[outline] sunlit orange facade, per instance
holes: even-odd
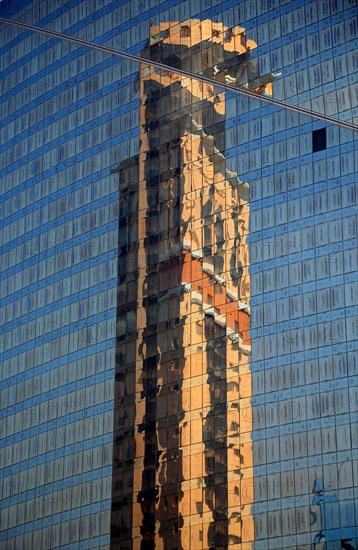
[[[113,548],[201,549],[208,548],[250,548],[255,536],[250,508],[253,501],[253,469],[251,431],[251,376],[248,362],[250,353],[250,289],[248,248],[246,241],[249,229],[249,187],[226,168],[224,120],[225,116],[225,96],[218,88],[184,77],[144,66],[140,70],[141,128],[139,156],[120,167],[121,201],[132,201],[138,208],[129,222],[139,246],[130,253],[131,238],[124,254],[127,264],[129,255],[137,268],[132,282],[124,285],[132,270],[129,266],[123,280],[123,308],[136,299],[132,332],[117,348],[122,382],[117,398],[117,416],[128,420],[118,432],[118,467],[114,469]],[[150,44],[143,53],[145,57],[190,70],[200,62],[200,72],[222,81],[230,81],[230,68],[256,46],[242,28],[229,29],[209,21],[192,20],[180,25],[165,24],[153,29]],[[271,84],[266,84],[259,91],[270,94]],[[246,57],[242,62],[246,72],[249,66]]]

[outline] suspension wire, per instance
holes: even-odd
[[[137,63],[143,64],[196,80],[219,87],[225,90],[238,93],[247,97],[254,99],[292,111],[296,113],[314,118],[352,130],[358,130],[358,126],[352,123],[334,118],[330,116],[318,113],[302,107],[291,105],[269,96],[264,96],[252,91],[226,83],[214,80],[205,76],[169,66],[162,63],[108,47],[54,31],[29,24],[0,17],[0,23],[8,24],[56,38],[68,41],[78,45],[98,50],[108,54],[128,59]]]

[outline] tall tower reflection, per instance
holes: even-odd
[[[251,393],[249,321],[250,280],[248,270],[249,188],[225,166],[225,95],[213,86],[153,68],[143,67],[140,72],[141,128],[139,156],[120,164],[120,265],[118,299],[115,447],[113,479],[112,549],[151,548],[176,549],[222,548],[252,541],[254,532],[250,509],[253,499],[253,471],[250,402]],[[260,79],[250,52],[257,46],[240,27],[230,29],[210,21],[190,20],[184,23],[166,23],[151,29],[152,37],[142,56],[165,64],[250,88],[262,93],[271,93],[272,74]]]

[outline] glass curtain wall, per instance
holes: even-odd
[[[2,0],[0,15],[62,32],[214,79],[210,84],[0,23],[1,118],[0,122],[1,180],[1,407],[2,423],[0,463],[2,510],[0,542],[6,549],[93,548],[121,550],[237,548],[242,549],[358,549],[357,454],[357,376],[356,131],[260,101],[271,97],[344,121],[357,122],[357,6],[354,0],[225,0],[133,0],[129,2],[102,0]],[[220,82],[257,93],[257,100],[222,89]]]

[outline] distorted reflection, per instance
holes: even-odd
[[[120,224],[117,347],[116,441],[113,480],[112,548],[179,549],[220,548],[252,541],[255,533],[250,508],[253,501],[253,471],[250,402],[251,393],[249,321],[250,284],[247,239],[249,227],[249,189],[236,174],[225,167],[225,95],[214,86],[153,68],[143,67],[140,72],[141,128],[139,156],[123,162],[119,167],[121,220]],[[259,79],[256,64],[250,53],[257,46],[240,26],[231,29],[210,21],[191,20],[184,23],[166,23],[152,29],[150,43],[141,55],[165,64],[247,87],[266,94],[271,93],[273,74]]]

